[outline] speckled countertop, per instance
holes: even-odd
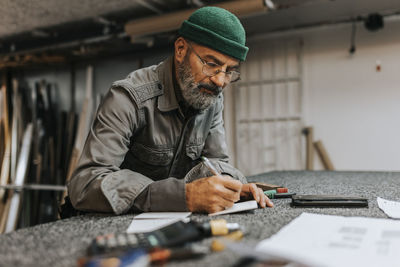
[[[269,237],[275,233],[281,228],[303,212],[348,216],[356,216],[388,218],[378,207],[376,200],[377,196],[392,200],[400,201],[400,173],[386,172],[323,172],[294,171],[290,172],[272,172],[250,177],[248,181],[258,181],[281,185],[288,187],[290,191],[300,194],[331,194],[363,196],[369,198],[369,208],[290,208],[290,199],[274,199],[275,208],[259,209],[251,212],[219,216],[230,222],[237,222],[246,229],[246,235],[242,241],[247,244],[253,246],[259,241]],[[0,235],[0,266],[76,266],[77,259],[85,255],[86,250],[92,239],[98,235],[114,232],[124,232],[129,225],[134,215],[132,214],[117,216],[94,214],[75,217],[19,230],[6,234]],[[168,266],[233,266],[240,257],[229,251],[218,253],[213,253],[201,259],[170,263]],[[207,215],[192,215],[192,218],[201,221],[209,220]],[[208,245],[210,239],[202,241]]]

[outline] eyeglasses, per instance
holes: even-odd
[[[191,49],[201,62],[203,64],[202,71],[206,76],[211,77],[216,75],[220,73],[225,73],[225,83],[232,83],[237,81],[240,80],[240,72],[236,71],[224,71],[221,69],[221,65],[219,65],[213,62],[208,62],[203,59],[198,55],[189,42],[188,43]]]

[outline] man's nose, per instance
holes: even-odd
[[[212,82],[216,85],[216,86],[221,87],[223,88],[225,85],[225,75],[227,75],[223,72],[219,72],[219,73],[211,77],[210,77]]]

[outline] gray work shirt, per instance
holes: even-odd
[[[202,154],[212,160],[221,173],[226,173],[246,184],[246,179],[240,172],[228,164],[227,149],[223,124],[223,98],[221,94],[216,104],[205,110],[189,116],[183,115],[175,96],[173,78],[173,59],[170,58],[158,65],[140,69],[129,74],[127,78],[113,83],[99,108],[83,149],[81,157],[68,185],[68,192],[73,205],[77,210],[123,213],[135,208],[145,211],[186,211],[185,184],[199,178],[213,175],[199,162]]]

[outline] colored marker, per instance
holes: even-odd
[[[268,191],[264,191],[264,193],[267,197],[268,195],[268,198],[273,199],[275,194],[276,194],[276,190],[266,190]]]
[[[280,188],[278,188],[276,189],[277,193],[288,193],[288,188],[282,187]]]
[[[283,198],[290,198],[294,195],[296,194],[294,193],[277,193],[277,191],[275,190],[266,190],[268,191],[264,191],[264,194],[269,197],[268,198],[272,199]]]
[[[201,257],[209,253],[209,249],[208,247],[196,246],[190,246],[181,248],[160,249],[155,249],[149,253],[150,261],[154,264],[158,263],[159,264],[164,264],[168,261],[175,260],[189,259]]]

